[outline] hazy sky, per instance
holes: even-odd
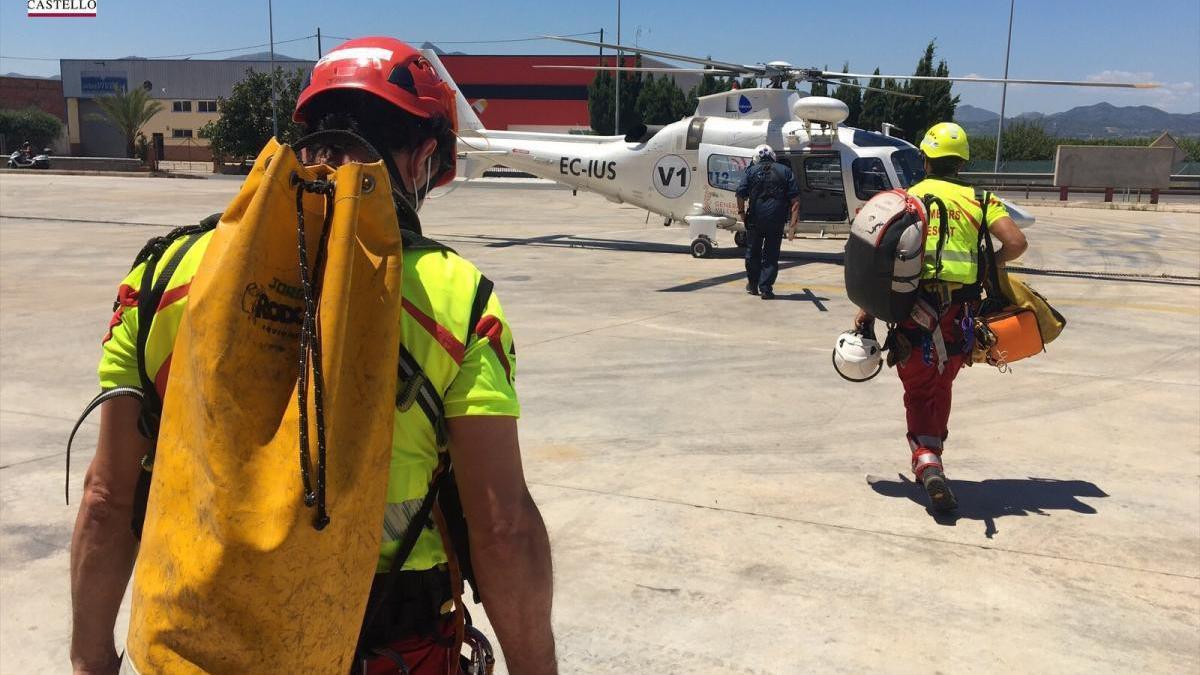
[[[847,60],[852,70],[910,74],[927,40],[934,37],[953,74],[999,76],[1003,73],[1009,0],[910,1],[860,0],[850,3],[777,2],[692,0],[687,2],[623,0],[620,35],[626,44],[744,63],[778,60],[839,70]],[[1129,79],[1164,83],[1162,90],[1115,90],[1009,86],[1008,113],[1056,112],[1105,100],[1118,105],[1150,104],[1172,112],[1200,112],[1200,3],[1196,0],[1145,0],[1123,5],[1117,14],[1097,0],[1016,0],[1010,76],[1049,79]],[[99,0],[97,19],[27,19],[24,2],[10,0],[0,6],[0,73],[57,74],[57,58],[111,58],[130,55],[155,57],[258,45],[268,41],[268,0],[171,1]],[[615,37],[617,3],[539,0],[402,2],[382,0],[332,1],[274,0],[274,25],[276,42],[312,35],[320,25],[324,35],[351,36],[385,34],[416,42],[431,40],[446,49],[478,54],[549,53],[589,53],[588,48],[542,41],[454,45],[454,41],[487,41],[603,30],[608,41]],[[1000,85],[963,84],[955,86],[964,103],[999,110]],[[314,58],[314,38],[278,45],[279,53]],[[238,52],[225,52],[193,58],[221,58]],[[327,38],[326,51],[337,42]]]

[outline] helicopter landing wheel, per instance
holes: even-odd
[[[745,248],[747,244],[747,233],[743,231],[735,232],[733,237],[735,245],[740,248]]]
[[[691,252],[693,257],[698,258],[707,258],[712,254],[713,250],[712,242],[706,236],[701,236],[692,241],[691,247]]]

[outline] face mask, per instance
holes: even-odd
[[[400,189],[393,190],[412,208],[414,212],[418,212],[425,202],[430,188],[431,176],[430,172],[431,166],[431,157],[426,159],[425,171],[426,175],[424,189],[418,188],[415,176],[411,185],[411,191],[407,192]]]

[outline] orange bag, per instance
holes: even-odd
[[[1002,368],[1009,364],[1045,351],[1044,343],[1036,315],[1032,310],[1018,307],[1011,307],[1005,311],[980,318],[977,325],[977,341],[973,356],[974,362],[984,362]]]

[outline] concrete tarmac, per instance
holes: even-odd
[[[933,518],[909,476],[900,383],[891,371],[864,385],[841,381],[830,365],[832,343],[855,315],[842,286],[841,240],[786,241],[774,302],[745,294],[741,259],[727,234],[715,259],[691,259],[685,231],[593,195],[556,190],[476,189],[469,185],[423,209],[427,233],[455,247],[494,280],[517,339],[522,442],[527,476],[550,530],[555,561],[555,622],[562,673],[1039,672],[1200,672],[1200,215],[1035,207],[1025,275],[1070,321],[1046,354],[1014,364],[1009,374],[978,366],[959,374],[945,460],[962,507],[954,517]],[[224,208],[238,182],[3,175],[0,189],[0,672],[66,672],[70,616],[67,550],[84,471],[93,450],[98,417],[83,425],[70,473],[72,506],[63,505],[64,447],[72,422],[97,389],[95,367],[118,282],[145,239]]]

